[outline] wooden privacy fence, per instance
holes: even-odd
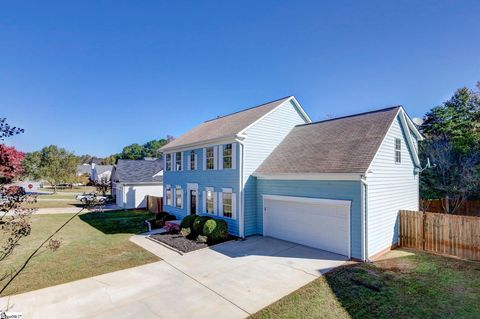
[[[455,215],[480,216],[480,200],[465,200],[455,211]],[[429,212],[440,213],[444,213],[442,205],[442,200],[437,199],[431,201],[426,208]]]
[[[457,256],[461,258],[475,260],[480,260],[480,217],[464,216],[441,214],[436,213],[401,210],[399,214],[399,232],[400,246],[407,247],[451,255]]]
[[[158,213],[163,211],[163,197],[159,197],[148,195],[147,196],[147,210],[148,210],[153,213]]]

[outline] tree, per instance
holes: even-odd
[[[10,147],[0,143],[0,184],[4,184],[9,183],[14,179],[22,175],[24,171],[23,169],[22,162],[24,158],[24,153],[16,150],[15,147]]]
[[[473,151],[474,152],[480,148],[480,94],[465,87],[457,90],[451,99],[436,107],[426,114],[424,121],[420,128],[423,134],[429,139],[446,139],[452,143],[456,151],[466,154]]]
[[[422,172],[420,184],[420,190],[422,199],[426,201],[437,198],[443,198],[442,205],[445,213],[454,214],[455,212],[470,195],[474,194],[480,185],[479,180],[480,150],[471,151],[466,154],[456,149],[455,144],[444,138],[437,138],[424,141],[421,145],[421,153],[423,158],[429,158],[435,166]]]
[[[167,139],[152,140],[142,145],[136,143],[128,146],[124,147],[121,153],[116,156],[116,160],[118,158],[123,159],[140,160],[146,157],[160,158],[161,156],[159,149],[170,141],[174,139],[172,136],[167,136]]]
[[[111,155],[103,159],[102,158],[101,165],[115,165],[117,160],[118,155],[116,154],[112,155]]]
[[[76,167],[78,163],[78,158],[72,153],[62,148],[60,148],[54,145],[50,145],[37,152],[30,153],[25,157],[24,164],[27,170],[27,172],[32,178],[39,179],[46,179],[54,188],[54,192],[56,192],[56,185],[63,183],[74,182],[76,179]]]

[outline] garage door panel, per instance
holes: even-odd
[[[325,203],[297,202],[291,200],[265,199],[264,224],[264,233],[265,235],[329,251],[348,256],[350,248],[350,208],[346,206],[333,205]]]

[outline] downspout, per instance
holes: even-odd
[[[362,258],[361,258],[364,262],[368,262],[368,241],[367,214],[368,208],[367,203],[368,185],[366,181],[366,176],[362,175],[360,180],[361,182],[361,254]]]
[[[243,173],[244,162],[243,164],[244,154],[244,146],[243,142],[237,139],[237,140],[239,144],[240,151],[239,152],[239,166],[238,164],[239,170],[239,204],[238,202],[239,210],[239,234],[241,238],[245,238],[244,229],[244,214],[243,207],[244,201],[243,182],[244,178]]]

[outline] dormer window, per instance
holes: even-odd
[[[232,144],[225,144],[227,145],[223,145],[223,167],[224,169],[228,169],[232,168]]]
[[[399,138],[395,138],[395,163],[397,164],[401,164],[401,139]]]
[[[207,170],[211,170],[215,169],[215,164],[214,147],[207,147],[206,150],[206,168]]]

